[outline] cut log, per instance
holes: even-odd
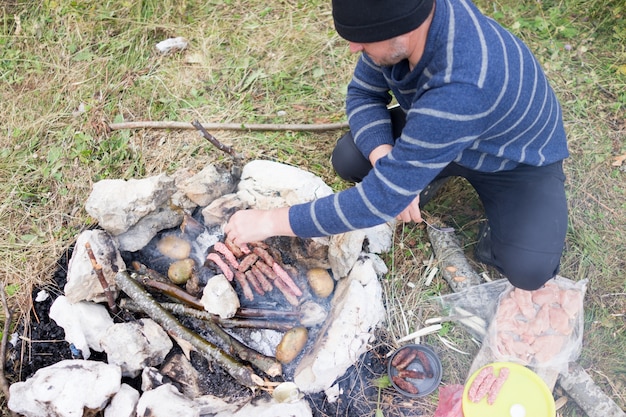
[[[453,233],[445,232],[429,227],[427,231],[430,241],[436,256],[441,266],[443,276],[455,293],[479,284],[482,282],[481,277],[476,273],[467,260],[457,238]]]
[[[609,397],[596,385],[588,373],[577,363],[570,363],[567,372],[562,372],[558,380],[559,384],[568,394],[584,411],[588,417],[626,417],[626,413]]]

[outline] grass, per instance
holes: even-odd
[[[342,121],[346,87],[356,58],[333,30],[328,0],[268,2],[235,0],[157,0],[92,2],[84,0],[8,0],[0,8],[0,129],[0,277],[11,289],[9,300],[14,311],[28,313],[31,289],[49,282],[56,261],[80,231],[94,222],[82,208],[94,182],[101,179],[143,177],[184,167],[195,169],[226,159],[192,131],[106,131],[107,122],[126,120],[160,120],[253,123],[309,123]],[[571,220],[561,274],[575,280],[589,278],[584,341],[580,362],[615,402],[626,408],[625,330],[626,296],[625,264],[626,238],[626,164],[613,166],[614,158],[626,154],[626,7],[622,1],[549,0],[540,2],[492,1],[479,0],[478,5],[529,44],[542,63],[562,103],[572,154],[565,164]],[[386,259],[391,271],[383,281],[389,313],[389,330],[398,337],[416,329],[430,314],[424,302],[430,295],[449,291],[438,274],[428,288],[422,284],[437,261],[430,261],[431,252],[423,225],[406,225],[398,228],[393,251]],[[328,158],[338,132],[320,134],[285,132],[264,133],[214,132],[219,139],[245,153],[246,159],[267,158],[307,168],[338,190],[348,186],[329,169]],[[455,180],[426,209],[457,229],[470,258],[482,211],[474,193],[462,180]],[[185,36],[191,45],[185,52],[162,55],[155,50],[155,43],[172,36]],[[444,381],[459,382],[471,357],[450,353]],[[476,351],[462,329],[448,327],[443,332],[463,350]],[[561,412],[566,417],[580,416],[582,412],[570,401]],[[429,342],[441,344],[436,335]]]

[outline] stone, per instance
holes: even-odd
[[[240,306],[240,302],[237,294],[231,283],[227,280],[223,274],[219,274],[209,279],[203,291],[201,302],[205,310],[213,314],[219,315],[222,318],[229,318],[233,317]]]
[[[135,377],[146,367],[160,365],[173,346],[173,342],[162,328],[157,323],[150,319],[142,319],[132,322],[115,324],[109,328],[105,334],[101,343],[107,355],[109,363],[119,365],[124,376]]]
[[[245,165],[237,189],[237,196],[249,206],[259,209],[267,209],[288,206],[306,202],[333,194],[332,190],[322,179],[307,171],[291,166],[271,161],[259,160],[254,160]]]
[[[63,360],[53,365],[40,369],[30,378],[23,382],[14,383],[10,387],[9,409],[26,417],[82,417],[85,408],[98,411],[103,409],[112,397],[119,391],[121,382],[121,372],[119,367],[101,362],[82,360]]]
[[[312,411],[309,404],[304,398],[297,401],[280,403],[273,399],[270,400],[263,400],[251,402],[242,407],[235,412],[229,411],[216,414],[214,417],[248,417],[252,416],[257,417],[312,417]]]
[[[328,256],[330,265],[335,279],[339,279],[347,276],[361,253],[366,234],[364,230],[356,230],[349,232],[331,236],[330,240]]]
[[[200,387],[200,375],[199,371],[195,369],[189,360],[182,354],[175,354],[168,357],[165,363],[160,367],[160,373],[167,377],[175,383],[186,397],[191,398],[196,398],[202,396],[202,391]]]
[[[98,352],[102,352],[103,348],[101,344],[101,339],[106,332],[114,323],[107,309],[102,305],[89,302],[79,302],[74,304],[70,303],[67,297],[59,295],[50,308],[49,315],[58,325],[64,329],[65,335],[65,340],[69,343],[74,345],[81,353],[84,359],[89,359],[91,353],[90,348]]]
[[[372,331],[384,320],[385,312],[382,297],[382,289],[374,265],[374,261],[365,255],[359,259],[346,278],[339,280],[331,306],[331,311],[312,348],[297,366],[294,377],[294,381],[304,393],[313,393],[328,390],[337,378],[342,375],[353,364],[355,359],[367,351],[370,340],[373,336]]]
[[[135,409],[140,396],[139,392],[127,384],[123,383],[120,387],[120,390],[115,394],[110,403],[104,410],[104,417],[135,417]]]
[[[198,173],[189,178],[184,179],[176,184],[177,188],[185,194],[185,196],[199,206],[204,207],[219,197],[232,192],[235,188],[235,182],[231,174],[227,171],[218,169],[213,165],[208,165]]]
[[[215,226],[224,224],[233,213],[239,210],[247,209],[248,205],[237,196],[237,194],[228,194],[216,199],[208,205],[202,210],[202,214],[205,226]]]
[[[64,294],[72,304],[81,301],[107,302],[107,299],[103,287],[98,279],[86,249],[85,245],[89,243],[93,252],[95,259],[102,268],[102,272],[113,293],[116,298],[115,276],[118,271],[127,269],[114,240],[110,234],[102,230],[88,230],[82,232],[77,238],[72,256],[68,264],[67,282],[64,288]]]
[[[138,221],[135,225],[131,226],[127,231],[116,236],[120,250],[132,252],[140,250],[144,247],[156,236],[159,231],[175,227],[181,224],[184,216],[183,211],[173,209],[168,205],[156,208],[153,212],[149,213]]]
[[[164,384],[152,390],[145,391],[138,401],[136,413],[137,417],[200,417],[200,409],[195,405],[193,400],[186,397],[182,394],[171,384]]]
[[[174,180],[165,174],[161,174],[150,178],[125,180],[119,179],[105,179],[94,184],[92,191],[85,204],[86,211],[97,220],[101,227],[116,236],[127,231],[132,226],[145,216],[168,204],[171,196],[176,191]]]

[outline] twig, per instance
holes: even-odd
[[[8,340],[8,336],[12,319],[12,313],[9,308],[6,296],[4,287],[4,283],[0,282],[0,296],[2,303],[5,316],[5,320],[0,348],[0,386],[3,392],[5,397],[8,402],[9,396],[9,385],[6,379],[4,371],[4,366],[6,354],[6,348]]]
[[[318,124],[249,124],[227,123],[205,123],[201,125],[206,129],[213,130],[256,131],[302,131],[317,132],[324,131],[339,130],[348,128],[348,123],[342,122],[340,123]],[[188,130],[195,128],[186,122],[158,121],[139,121],[137,122],[130,122],[112,123],[108,125],[110,130],[139,129],[165,129]]]
[[[116,274],[115,279],[118,287],[139,305],[145,313],[172,335],[188,342],[201,354],[209,360],[213,360],[219,364],[236,380],[241,384],[247,387],[253,388],[263,385],[263,380],[248,367],[237,362],[236,359],[213,344],[205,340],[197,334],[184,327],[178,320],[157,303],[141,286],[140,284],[130,277],[126,271],[121,271]]]
[[[237,161],[240,159],[240,156],[235,153],[232,147],[223,144],[216,138],[212,135],[196,120],[190,124],[201,133],[203,137],[220,150],[230,155]]]
[[[113,294],[113,288],[110,286],[105,277],[102,270],[102,266],[98,263],[89,242],[86,242],[85,246],[87,253],[97,277],[104,291],[106,297],[109,308],[114,314],[118,311]]]

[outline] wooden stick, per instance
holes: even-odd
[[[349,127],[348,122],[339,122],[341,123],[319,124],[252,124],[230,123],[203,123],[202,126],[208,130],[219,130],[223,131],[227,130],[240,131],[309,131],[313,132],[337,130],[345,129]],[[130,122],[112,123],[108,125],[110,130],[139,129],[158,129],[189,130],[195,128],[187,122],[159,121],[138,121],[136,122]]]
[[[87,253],[97,277],[104,291],[107,301],[109,308],[114,314],[118,311],[113,294],[114,289],[112,287],[107,281],[103,273],[101,265],[97,261],[94,254],[89,241],[85,245]]]
[[[139,305],[145,313],[165,329],[169,333],[188,342],[201,354],[209,360],[214,360],[219,364],[236,380],[241,384],[247,387],[253,388],[263,385],[263,381],[259,376],[254,373],[252,369],[237,362],[236,359],[213,344],[205,340],[197,334],[186,328],[173,316],[162,307],[142,288],[140,284],[130,277],[126,271],[121,271],[116,274],[115,279],[118,287]]]
[[[0,362],[0,386],[4,395],[7,400],[9,399],[9,385],[5,376],[4,370],[6,353],[6,349],[12,318],[12,314],[7,301],[3,282],[0,282],[0,295],[4,312],[5,319],[0,348],[0,358],[2,359]]]
[[[294,318],[280,321],[276,320],[268,320],[260,318],[256,320],[254,319],[240,318],[236,316],[230,319],[222,318],[206,311],[199,310],[177,303],[159,303],[163,308],[175,315],[182,315],[196,318],[201,320],[212,321],[226,328],[241,328],[266,329],[285,332],[291,329],[298,323],[298,319]],[[124,299],[119,302],[121,307],[130,311],[137,312],[142,312],[141,308],[131,300]]]

